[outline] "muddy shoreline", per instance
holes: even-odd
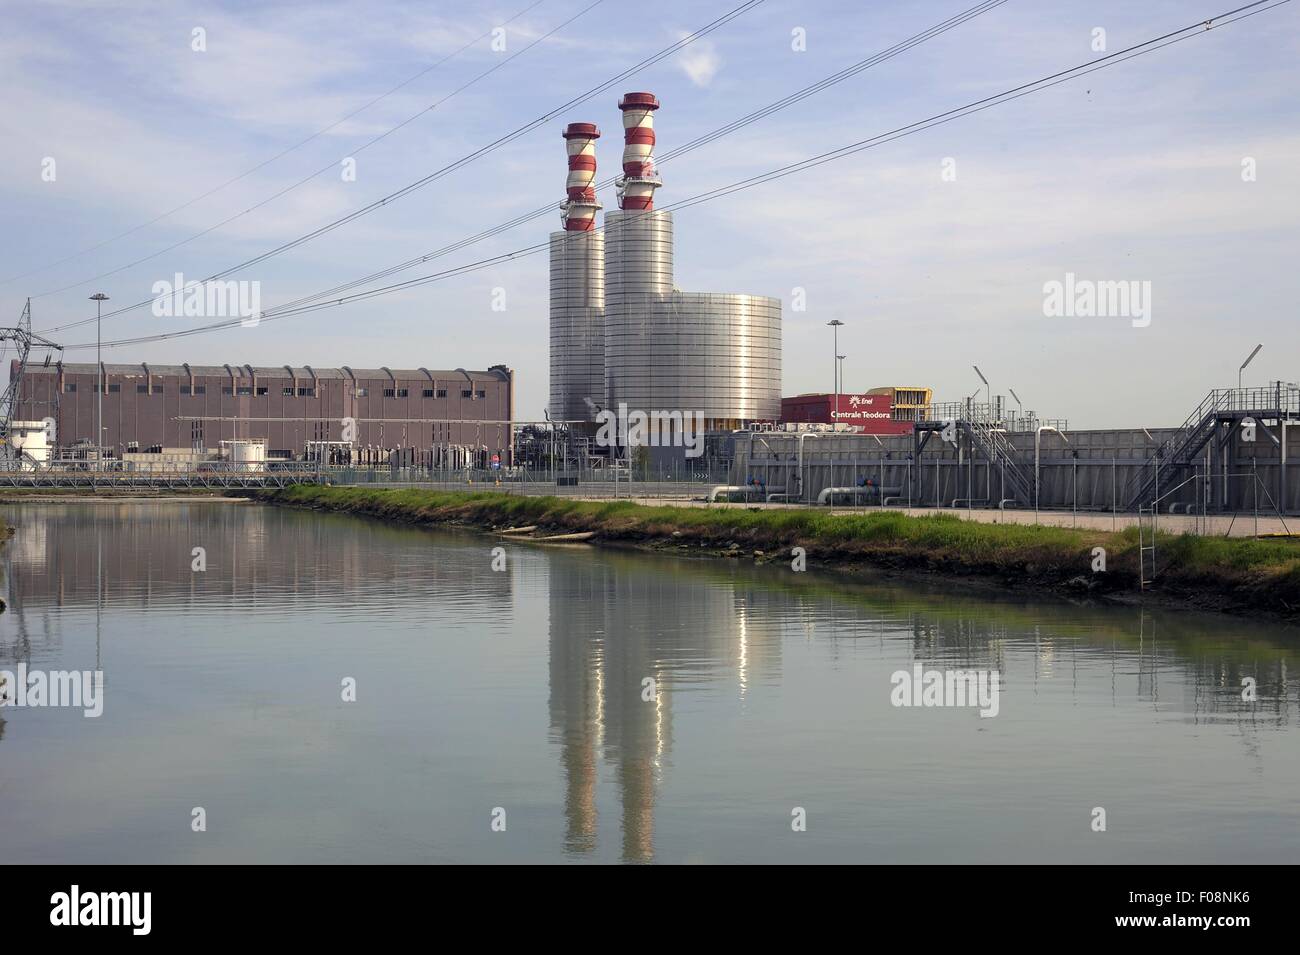
[[[589,539],[576,546],[609,546],[691,557],[791,565],[801,547],[809,568],[832,571],[849,579],[873,576],[1068,600],[1216,612],[1300,624],[1300,544],[1273,545],[1286,561],[1294,550],[1294,564],[1248,568],[1188,559],[1180,566],[1172,543],[1170,562],[1144,590],[1139,584],[1136,540],[1130,548],[1127,534],[975,525],[956,546],[887,532],[855,536],[836,518],[836,539],[827,540],[819,527],[805,527],[819,517],[778,521],[747,513],[731,519],[716,511],[513,497],[503,494],[404,492],[341,488],[303,488],[253,492],[245,496],[278,505],[362,515],[402,525],[464,527],[495,534],[522,526],[537,527],[535,532],[501,538],[543,546],[575,546],[536,541],[537,537],[589,533]],[[868,530],[885,523],[948,528],[931,517],[864,516]],[[1095,546],[1109,549],[1106,571],[1093,571]],[[1260,542],[1215,542],[1215,547],[1228,547],[1230,556]]]

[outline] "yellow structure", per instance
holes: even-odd
[[[893,420],[910,421],[925,420],[929,418],[932,401],[932,389],[914,386],[896,386],[870,389],[867,393],[874,395],[889,395],[891,402]]]

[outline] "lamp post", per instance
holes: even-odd
[[[986,398],[989,411],[990,421],[992,418],[991,391],[989,383],[976,364],[971,366],[984,384],[986,391]]]
[[[842,321],[835,319],[826,324],[833,328],[833,355],[836,359],[833,368],[833,377],[835,380],[834,386],[835,390],[833,404],[832,423],[838,422],[838,402],[839,398],[838,389],[838,328],[844,325]]]
[[[1013,388],[1008,388],[1009,391],[1013,399],[1017,402],[1018,410],[1018,418],[1023,419],[1023,406],[1021,401],[1018,397]]]
[[[102,444],[103,440],[102,425],[102,398],[104,387],[104,380],[101,353],[101,327],[102,303],[110,299],[104,292],[97,292],[89,298],[97,303],[97,350],[96,396],[97,400],[96,415],[96,468],[102,471]]]
[[[847,356],[843,355],[837,355],[838,370],[838,374],[836,390],[837,395],[842,392],[843,386],[843,362]]]
[[[1255,357],[1262,348],[1262,343],[1259,343],[1242,364],[1239,368],[1238,390],[1240,391],[1242,386],[1242,373]]]

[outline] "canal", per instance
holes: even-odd
[[[0,712],[0,861],[9,863],[460,862],[1294,862],[1300,849],[1300,679],[1295,628],[1208,615],[1065,603],[909,580],[860,581],[811,569],[573,547],[553,549],[244,502],[5,504],[0,516],[17,530],[1,553],[0,672],[103,671],[101,716],[71,706],[8,705]],[[996,716],[970,705],[898,706],[895,673],[996,670]]]

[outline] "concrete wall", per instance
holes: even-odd
[[[872,436],[822,432],[803,439],[803,482],[799,480],[799,435],[780,431],[735,435],[735,456],[729,481],[741,485],[756,477],[772,490],[782,487],[804,499],[815,501],[822,488],[854,486],[864,479],[899,491],[903,499],[919,506],[952,506],[953,500],[998,503],[1004,487],[1000,470],[976,452],[973,459],[962,435],[956,447],[934,434],[916,460],[913,437]],[[1041,439],[1039,498],[1041,507],[1089,510],[1125,510],[1143,475],[1153,474],[1153,450],[1174,432],[1170,429],[1149,429],[1150,437],[1141,429],[1089,431],[1045,432]],[[1300,513],[1300,466],[1292,459],[1283,490],[1280,446],[1268,435],[1282,437],[1274,422],[1263,422],[1251,444],[1233,432],[1222,455],[1200,454],[1197,477],[1164,498],[1164,509],[1206,503],[1208,511],[1274,511],[1274,502],[1285,501],[1284,513]],[[1009,434],[1017,455],[1017,464],[1032,484],[1034,465],[1034,433]],[[1192,470],[1163,468],[1160,484],[1161,494],[1193,476]],[[1288,424],[1285,443],[1290,450],[1300,442],[1300,421]]]

